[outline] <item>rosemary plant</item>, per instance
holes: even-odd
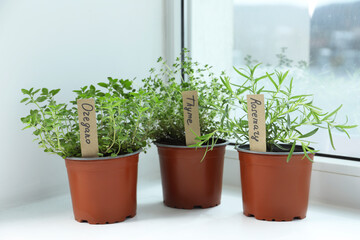
[[[215,134],[219,132],[225,132],[231,134],[238,144],[242,145],[248,143],[249,139],[247,113],[248,112],[246,94],[264,94],[265,98],[266,139],[267,151],[289,151],[288,162],[295,149],[296,144],[300,144],[303,151],[306,157],[311,160],[307,153],[317,152],[310,147],[311,142],[308,138],[317,133],[320,128],[327,129],[329,138],[332,146],[335,150],[331,131],[336,130],[343,132],[349,137],[347,129],[356,127],[356,125],[348,125],[347,121],[343,124],[336,123],[336,116],[342,105],[330,112],[326,112],[313,104],[313,95],[297,95],[293,94],[293,83],[294,79],[289,77],[289,71],[283,72],[277,71],[258,76],[257,77],[255,72],[260,63],[253,67],[248,67],[248,70],[234,68],[243,80],[236,83],[231,83],[229,77],[221,77],[221,81],[230,93],[229,98],[234,99],[236,104],[232,105],[228,104],[226,108],[218,108],[218,111],[222,113],[225,124],[222,124],[223,128],[219,128],[210,133],[198,138],[204,143]],[[304,134],[302,131],[302,126],[310,126],[312,129]],[[272,86],[271,88],[266,87],[265,81],[270,82]],[[286,144],[290,146],[287,149],[283,144]],[[201,142],[196,145],[201,146]]]

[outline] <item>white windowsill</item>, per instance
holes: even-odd
[[[360,163],[349,161],[340,161],[330,158],[316,157],[313,167],[310,200],[307,218],[290,222],[273,222],[259,221],[251,217],[247,217],[242,214],[242,208],[239,161],[236,150],[229,146],[225,156],[224,179],[224,185],[221,204],[217,207],[206,209],[182,210],[165,207],[162,202],[162,192],[158,169],[155,151],[151,152],[154,156],[154,161],[148,163],[152,174],[145,178],[139,178],[138,189],[138,205],[137,216],[122,223],[95,226],[85,223],[78,223],[73,218],[71,199],[69,193],[20,206],[0,211],[0,239],[12,240],[25,239],[105,239],[109,240],[122,238],[133,239],[229,239],[336,239],[358,239],[359,231],[355,226],[360,223]]]
[[[104,239],[108,240],[115,239],[173,239],[295,239],[358,239],[359,230],[355,226],[360,224],[360,210],[352,209],[314,202],[310,202],[307,218],[290,222],[275,222],[259,221],[252,217],[247,217],[242,214],[241,192],[239,188],[225,186],[223,190],[222,203],[215,208],[186,210],[169,208],[163,205],[162,200],[161,184],[157,181],[150,183],[140,183],[138,194],[138,207],[136,216],[121,223],[102,225],[92,225],[85,223],[78,223],[73,218],[70,195],[66,194],[23,206],[6,210],[0,214],[0,239],[12,240],[25,239],[62,239]]]

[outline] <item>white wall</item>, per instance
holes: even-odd
[[[28,1],[24,0],[1,0],[0,5],[0,87],[1,120],[0,129],[1,134],[0,145],[1,154],[0,161],[0,209],[8,206],[20,204],[24,202],[67,191],[67,179],[64,161],[59,157],[43,153],[32,140],[31,130],[21,131],[22,125],[20,118],[30,110],[18,102],[22,99],[21,88],[39,87],[61,88],[59,100],[68,100],[73,98],[71,91],[85,85],[105,80],[109,76],[123,78],[141,78],[146,76],[149,70],[156,62],[157,57],[164,55],[164,0],[158,0],[102,0],[65,0],[59,1],[37,0]],[[147,172],[147,167],[153,167],[156,160],[156,154],[147,155],[147,159],[141,154],[139,177]]]

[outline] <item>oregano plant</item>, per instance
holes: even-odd
[[[27,116],[21,118],[21,120],[26,126],[22,129],[34,128],[33,134],[35,137],[34,141],[38,141],[39,147],[43,148],[45,152],[55,153],[63,157],[72,156],[77,156],[76,153],[80,153],[79,132],[79,127],[76,123],[77,119],[77,114],[64,103],[57,103],[54,97],[59,93],[60,89],[47,90],[47,88],[37,89],[32,88],[20,90],[27,96],[20,101],[24,103],[33,107]]]
[[[147,93],[143,91],[136,91],[133,87],[133,81],[129,80],[108,78],[108,82],[104,82],[98,83],[98,88],[92,85],[83,87],[78,90],[73,90],[76,94],[75,99],[67,104],[63,103],[57,103],[54,97],[59,93],[60,89],[48,90],[47,88],[37,89],[21,89],[26,96],[21,102],[33,107],[28,115],[20,119],[27,126],[23,129],[31,128],[34,129],[33,133],[36,137],[35,140],[44,151],[57,154],[63,158],[70,157],[80,157],[81,155],[77,104],[76,99],[94,98],[96,111],[98,133],[99,151],[99,156],[115,156],[136,151],[149,145],[148,134],[151,128],[150,113],[150,107],[152,98],[147,97]]]

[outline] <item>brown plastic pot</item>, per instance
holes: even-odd
[[[80,222],[87,222],[91,224],[100,224],[120,222],[129,217],[134,217],[136,214],[136,205],[137,171],[139,151],[130,154],[114,157],[92,158],[66,158],[65,160],[69,181],[73,208],[75,219]]]
[[[287,161],[288,152],[258,152],[250,151],[248,146],[243,148],[236,147],[239,154],[241,174],[242,195],[243,203],[243,213],[247,216],[253,216],[257,219],[271,221],[290,221],[294,219],[302,219],[306,217],[308,205],[310,182],[311,177],[312,163],[305,157],[303,152],[294,152],[288,163]],[[312,160],[314,155],[309,153],[307,153]]]
[[[164,204],[169,207],[186,209],[201,208],[207,208],[216,206],[220,204],[221,200],[223,168],[225,149],[228,141],[220,144],[216,144],[212,151],[208,151],[203,161],[201,161],[207,147],[196,148],[181,146],[167,145],[155,143],[157,145],[160,161],[161,174],[163,193]]]

